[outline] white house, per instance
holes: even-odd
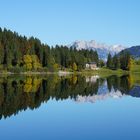
[[[86,63],[86,69],[98,70],[100,68],[98,68],[96,63],[94,62],[88,62],[90,63]]]

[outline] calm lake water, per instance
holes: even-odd
[[[140,93],[140,80],[139,76],[129,76],[131,75],[116,77],[118,76],[113,76],[102,78],[98,76],[78,76],[72,75],[67,77],[54,75],[49,75],[47,76],[37,76],[31,77],[29,76],[25,77],[19,76],[1,77],[0,80],[0,139],[5,140],[48,140],[46,139],[53,140],[109,140],[140,140]]]

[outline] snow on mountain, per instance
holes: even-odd
[[[117,90],[116,92],[113,88],[110,92],[107,85],[107,81],[106,81],[101,85],[100,86],[98,90],[98,93],[96,94],[94,94],[90,96],[82,96],[78,95],[75,100],[77,102],[81,103],[85,102],[96,103],[94,102],[104,100],[110,98],[118,99],[124,97],[122,96],[126,96],[122,94],[121,91]]]
[[[99,43],[94,40],[90,40],[92,41],[76,41],[74,42],[70,45],[68,46],[72,47],[76,47],[77,50],[86,49],[90,50],[94,50],[97,51],[97,52],[99,56],[99,58],[106,60],[109,53],[111,53],[113,56],[116,52],[116,54],[123,50],[124,48],[125,50],[125,47],[121,45],[107,45],[103,43]]]
[[[114,92],[112,91],[111,93],[107,93],[99,95],[86,96],[82,96],[78,95],[75,100],[76,102],[81,103],[87,102],[94,103],[97,101],[105,100],[106,99],[111,98],[118,99],[124,97],[122,96],[126,96],[124,95],[119,91]]]

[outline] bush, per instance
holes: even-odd
[[[20,67],[12,67],[8,68],[8,71],[14,73],[18,73],[22,72],[22,68]]]

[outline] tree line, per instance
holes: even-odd
[[[0,70],[19,71],[25,71],[30,70],[34,71],[49,70],[54,71],[52,70],[63,69],[68,68],[76,71],[84,68],[86,63],[94,61],[98,64],[99,59],[98,56],[97,52],[92,50],[78,50],[75,48],[64,46],[57,45],[54,47],[50,47],[49,45],[41,43],[42,42],[38,39],[33,37],[28,38],[24,36],[22,36],[15,32],[13,32],[4,28],[5,29],[0,29]]]
[[[111,56],[110,52],[108,55],[107,62],[106,66],[107,64],[107,68],[114,70],[120,69],[125,70],[130,70],[132,65],[132,59],[129,53],[125,51],[122,51],[120,54],[116,55],[116,54],[113,56]]]

